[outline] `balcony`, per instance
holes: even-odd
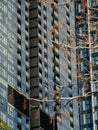
[[[53,15],[56,20],[58,20],[58,15],[57,10],[56,12],[55,10]]]
[[[47,25],[47,23],[45,19],[44,21],[44,25]]]
[[[21,72],[21,66],[19,64],[17,67],[19,72]]]
[[[54,73],[59,74],[60,72],[59,67],[55,67],[54,69]]]
[[[44,62],[47,63],[48,62],[46,58],[44,58]]]
[[[26,123],[26,128],[29,130],[30,125],[28,124],[30,123]]]
[[[54,25],[57,27],[58,27],[58,23],[55,19],[54,21]]]
[[[19,4],[17,4],[17,6],[19,9],[20,11],[21,9],[21,5]]]
[[[25,42],[26,47],[29,48],[29,43],[27,42]]]
[[[42,57],[41,53],[40,52],[39,55],[38,53],[40,60]]]
[[[22,119],[18,117],[17,120],[18,118],[18,123],[20,123],[20,125],[22,121],[20,120]]]
[[[30,73],[26,72],[26,78],[29,79],[29,74]]]
[[[18,15],[17,15],[20,20],[21,18],[21,16],[18,12]]]
[[[42,89],[42,85],[43,84],[39,83],[39,88]]]
[[[25,24],[28,28],[28,23],[29,22],[25,21]]]
[[[21,39],[21,35],[18,33],[17,35],[19,39]]]
[[[57,56],[59,54],[59,50],[55,47],[54,50],[54,52]]]
[[[25,11],[26,18],[27,17],[29,17],[29,15],[28,11]]]
[[[46,67],[45,70],[46,75],[48,71]]]
[[[18,74],[18,82],[22,83],[21,82],[21,78]]]
[[[18,54],[18,60],[22,61],[21,60],[21,56],[22,55]]]
[[[54,63],[55,65],[59,65],[59,60],[56,56],[54,59]]]
[[[38,24],[38,27],[41,31],[41,26],[42,25]]]
[[[42,76],[42,75],[39,71],[39,77],[41,80]]]
[[[59,77],[55,76],[55,81],[59,83],[60,81]]]
[[[21,31],[21,26],[18,22],[18,29],[20,29]]]
[[[48,93],[48,90],[45,86],[45,93]]]
[[[29,53],[30,52],[26,51],[26,57],[29,58]]]
[[[28,69],[29,68],[29,64],[26,60],[26,68]]]
[[[30,83],[26,82],[26,88],[29,89],[29,84]]]
[[[72,95],[72,89],[70,88],[68,88],[69,92],[69,95]]]
[[[47,49],[44,49],[44,52],[47,56]]]
[[[18,51],[21,52],[21,46],[18,42]]]
[[[39,63],[39,68],[42,69],[42,66],[40,62]]]

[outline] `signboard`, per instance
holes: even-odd
[[[18,110],[22,113],[28,117],[29,117],[29,100],[26,98],[28,97],[26,97],[22,94],[9,85],[8,86],[8,102]]]

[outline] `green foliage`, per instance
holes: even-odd
[[[0,130],[11,130],[7,124],[7,123],[3,121],[1,117],[0,118]]]

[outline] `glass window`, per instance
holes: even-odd
[[[86,106],[86,110],[89,110],[91,107],[91,101],[90,100],[86,100],[85,103]]]
[[[6,90],[5,90],[2,88],[0,88],[0,96],[1,96],[7,99],[7,95]]]
[[[3,20],[3,15],[0,11],[0,20]]]
[[[98,5],[98,0],[94,0],[90,1],[91,3],[90,2],[91,6],[95,6]]]
[[[8,83],[13,84],[11,85],[15,85],[16,81],[15,80],[12,76],[8,75]]]
[[[94,57],[92,59],[92,64],[94,65],[98,65],[98,56]]]
[[[9,40],[14,41],[15,37],[14,37],[13,33],[9,32],[8,31],[8,36]]]
[[[0,35],[0,42],[1,42],[6,45],[7,45],[7,38],[5,37],[4,36],[1,32]],[[0,46],[1,48],[1,44]]]
[[[2,112],[0,112],[0,116],[2,117],[5,122],[6,122],[6,118],[7,120],[6,115],[7,114],[5,114]]]
[[[0,22],[0,30],[7,35],[7,29],[2,22],[1,24]]]
[[[9,127],[13,128],[14,127],[13,123],[14,124],[13,120],[9,118],[8,119],[8,123]]]
[[[0,54],[0,62],[3,66],[7,67],[7,59],[3,56],[5,55]]]
[[[87,114],[86,117],[86,124],[88,124],[92,122],[92,116],[89,114]]]
[[[98,83],[94,83],[94,91],[98,91]]]
[[[8,7],[14,12],[15,12],[15,8],[12,2],[9,1],[8,3]]]
[[[98,111],[95,111],[95,120],[98,120]]]
[[[0,75],[1,75],[5,78],[7,78],[7,72],[1,65],[0,70]]]
[[[94,130],[91,128],[85,128],[82,130]]]
[[[13,65],[15,60],[13,59],[15,59],[13,55],[9,53],[8,54],[8,59]]]
[[[12,64],[8,64],[8,71],[12,73],[13,75],[14,73],[15,69],[14,71],[14,66]]]

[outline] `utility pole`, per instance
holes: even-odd
[[[92,105],[92,111],[93,125],[93,130],[96,130],[95,119],[94,106],[94,95],[93,91],[94,93],[93,86],[93,77],[92,64],[92,46],[91,39],[91,35],[90,30],[91,32],[90,21],[90,0],[87,0],[87,16],[88,30],[88,37],[89,49],[89,53],[90,67],[90,75],[91,87],[92,97],[91,95]]]

